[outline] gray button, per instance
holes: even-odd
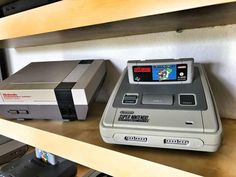
[[[122,103],[125,104],[136,104],[137,103],[138,95],[136,94],[125,94],[123,98],[123,99]]]
[[[19,114],[26,114],[30,113],[26,110],[19,110],[19,112],[18,110]]]
[[[173,103],[173,95],[168,95],[152,94],[145,94],[144,96],[143,94],[142,103],[143,104],[149,104],[164,105],[172,105]]]
[[[193,94],[179,94],[179,104],[182,106],[196,106],[197,105],[196,100],[196,96]]]
[[[8,113],[13,114],[18,114],[18,111],[16,110],[9,110]]]

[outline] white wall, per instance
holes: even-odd
[[[111,92],[120,73],[126,65],[126,61],[132,59],[144,59],[169,58],[194,57],[196,62],[200,62],[206,64],[207,72],[209,76],[211,85],[215,95],[221,116],[231,118],[236,118],[236,45],[236,25],[228,25],[228,26],[209,28],[186,30],[181,33],[171,32],[149,34],[125,37],[80,42],[28,48],[12,48],[8,50],[9,64],[10,73],[13,73],[20,69],[32,61],[77,59],[93,59],[97,58],[108,59],[112,62],[108,66],[108,77],[106,81],[102,92],[100,95],[100,99],[106,99]]]

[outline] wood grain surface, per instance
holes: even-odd
[[[230,24],[236,23],[235,3],[231,0],[210,0],[212,1],[196,0],[187,1],[181,0],[168,0],[164,1],[148,0],[128,0],[124,1],[110,0],[65,0],[6,17],[0,19],[0,47],[21,47],[69,42],[84,40],[97,39],[149,33],[176,30]]]

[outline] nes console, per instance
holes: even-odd
[[[177,60],[157,60],[135,61],[129,61],[128,66],[122,74],[109,100],[102,117],[100,124],[100,132],[103,139],[106,143],[140,146],[155,147],[188,150],[215,152],[221,144],[222,134],[222,127],[221,122],[216,105],[206,74],[202,65],[193,63],[193,59],[179,59]]]
[[[89,104],[94,97],[96,92],[102,83],[105,73],[105,64],[104,60],[77,60],[75,61],[66,61],[44,62],[39,62],[31,63],[16,73],[5,80],[0,85],[0,115],[12,119],[44,119],[67,120],[85,120],[87,113]]]

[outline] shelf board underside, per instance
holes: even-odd
[[[162,14],[143,17],[101,24],[84,27],[65,30],[29,36],[16,38],[5,40],[0,41],[0,46],[4,48],[7,47],[24,47],[44,45],[73,42],[106,38],[126,36],[160,32],[173,31],[177,31],[196,28],[217,26],[231,24],[236,24],[236,3],[227,3],[218,5],[204,7],[181,11]]]

